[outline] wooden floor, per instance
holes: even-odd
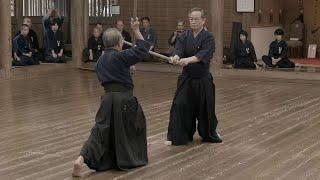
[[[245,76],[226,75],[215,79],[217,99],[216,103],[217,114],[219,121],[219,131],[225,143],[219,144],[202,144],[197,134],[194,143],[188,146],[170,147],[164,145],[170,108],[178,74],[173,72],[147,72],[138,71],[134,76],[136,85],[135,93],[142,104],[147,118],[148,137],[149,165],[144,167],[125,172],[117,171],[110,171],[102,173],[94,173],[87,170],[83,179],[101,180],[110,179],[145,179],[186,180],[190,179],[249,180],[257,179],[270,180],[316,180],[320,178],[320,81],[314,80],[301,80]],[[77,156],[82,145],[86,139],[94,122],[94,118],[103,91],[96,79],[95,73],[68,68],[62,69],[57,66],[57,73],[43,73],[38,76],[0,81],[0,179],[50,179],[54,180],[71,179],[79,179],[71,177],[72,162]],[[291,75],[283,71],[287,77]]]

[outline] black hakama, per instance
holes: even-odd
[[[143,111],[136,98],[129,92],[107,92],[102,98],[102,102],[96,117],[96,125],[92,128],[90,137],[81,150],[81,154],[84,158],[84,162],[88,165],[89,168],[98,171],[108,170],[114,168],[118,168],[122,170],[125,170],[145,165],[148,163],[147,151],[146,128],[146,120]]]
[[[178,81],[178,85],[176,93],[173,102],[170,113],[170,119],[168,131],[168,140],[171,141],[175,145],[183,145],[193,141],[193,136],[196,131],[196,118],[198,121],[198,132],[204,141],[216,140],[216,128],[218,122],[215,113],[215,86],[213,82],[213,79],[210,74],[206,74],[208,75],[201,78],[189,78],[184,75],[180,75]]]
[[[96,123],[92,129],[91,134],[81,151],[80,155],[84,156],[84,162],[92,169],[99,171],[107,170],[113,168],[117,168],[124,170],[145,165],[148,163],[147,150],[146,127],[146,120],[142,108],[139,104],[137,98],[132,95],[132,91],[134,87],[130,71],[130,67],[147,56],[151,44],[141,40],[136,41],[137,46],[126,50],[121,51],[111,48],[107,48],[105,53],[98,59],[96,66],[96,71],[98,78],[106,92],[102,99],[100,107],[95,119]]]

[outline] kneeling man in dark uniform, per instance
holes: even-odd
[[[126,50],[122,50],[123,42],[123,38],[121,34],[117,29],[113,28],[106,30],[103,34],[103,41],[106,48],[105,52],[98,60],[96,66],[96,72],[99,80],[104,88],[105,93],[102,97],[102,101],[95,120],[96,122],[95,126],[92,128],[90,136],[81,150],[80,155],[74,163],[73,176],[81,176],[81,170],[86,165],[91,169],[98,171],[103,171],[115,168],[125,170],[145,165],[148,163],[147,151],[146,128],[146,120],[142,109],[137,100],[133,95],[133,83],[130,71],[130,66],[134,65],[140,60],[146,57],[150,48],[150,44],[145,41],[139,30],[139,20],[132,21],[131,26],[137,40],[135,47]]]

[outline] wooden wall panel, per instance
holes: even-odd
[[[236,0],[225,0],[224,11],[225,12],[224,19],[224,45],[228,47],[230,46],[231,37],[232,29],[232,22],[242,22],[244,31],[245,30],[249,32],[247,33],[250,33],[250,27],[254,27],[278,26],[280,24],[279,19],[279,12],[283,7],[283,2],[278,0],[256,0],[255,3],[255,7],[256,11],[253,13],[237,13],[236,10]],[[262,18],[261,22],[258,22],[258,18],[259,10],[261,10],[262,14]],[[273,19],[274,20],[270,22],[270,13],[272,9]]]
[[[320,52],[320,29],[317,33],[313,34],[312,35],[312,31],[318,27],[320,27],[320,2],[316,0],[284,0],[284,4],[285,16],[286,20],[284,24],[285,30],[289,31],[289,26],[296,17],[297,19],[300,7],[304,7],[304,13],[305,35],[305,43],[304,41],[305,54],[307,53],[307,49],[309,44],[317,44],[318,46],[318,50],[316,51]],[[318,52],[317,57],[319,57],[319,53]]]
[[[319,55],[320,49],[320,29],[317,33],[313,34],[312,35],[312,31],[316,29],[318,27],[320,27],[320,2],[317,0],[305,0],[304,3],[304,18],[306,29],[306,38],[305,46],[307,49],[309,43],[310,44],[317,44],[318,46],[317,52],[317,57],[320,57]]]

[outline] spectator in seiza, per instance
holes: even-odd
[[[145,40],[151,44],[150,50],[154,50],[157,44],[157,35],[155,29],[150,26],[150,18],[148,17],[144,17],[141,19],[142,25],[142,29],[141,27],[140,31],[143,36]]]

